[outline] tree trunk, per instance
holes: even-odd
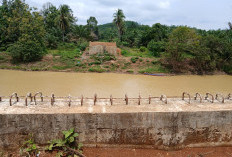
[[[63,33],[63,43],[64,41],[64,31]]]

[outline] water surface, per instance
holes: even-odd
[[[58,96],[67,96],[69,93],[73,96],[79,96],[83,94],[84,96],[93,97],[94,93],[98,93],[98,96],[105,97],[109,97],[111,94],[115,97],[124,97],[125,93],[127,93],[129,97],[137,97],[140,93],[142,97],[150,95],[155,96],[160,96],[161,94],[165,94],[168,96],[180,96],[183,91],[186,91],[192,94],[199,92],[204,95],[206,92],[217,93],[217,92],[225,94],[232,92],[232,76],[224,75],[200,76],[192,75],[170,76],[161,77],[159,76],[134,75],[128,74],[101,73],[76,73],[54,72],[34,72],[22,71],[4,70],[0,70],[0,95],[9,95],[16,91],[20,95],[25,95],[29,92],[36,93],[34,92],[40,91],[49,96],[53,93]]]

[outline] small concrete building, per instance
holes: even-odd
[[[91,55],[99,53],[104,53],[102,52],[106,51],[111,54],[116,55],[117,55],[117,49],[116,42],[90,42],[89,45],[89,55]]]

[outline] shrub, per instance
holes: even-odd
[[[138,57],[132,57],[131,60],[132,63],[136,63],[138,59]]]
[[[79,43],[78,42],[78,47],[81,51],[85,51],[86,49],[89,45],[90,44],[86,41],[84,41]]]
[[[140,50],[142,52],[144,52],[148,49],[146,47],[142,46],[141,45]]]
[[[128,51],[126,50],[122,50],[121,53],[124,57],[125,56],[128,54]]]
[[[160,53],[165,51],[165,42],[161,41],[156,42],[153,40],[151,40],[148,44],[148,46],[147,46],[150,52],[153,56],[158,57],[160,56]]]
[[[18,42],[15,43],[6,50],[10,53],[10,54],[13,60],[13,62],[29,62],[36,61],[40,60],[45,53],[44,47],[40,44],[34,41],[25,41],[24,43]]]

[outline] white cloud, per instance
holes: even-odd
[[[146,24],[151,25],[155,23],[158,23],[170,25],[187,25],[192,27],[196,27],[204,29],[216,29],[221,28],[223,29],[227,27],[227,22],[232,21],[232,0],[223,0],[219,1],[213,0],[77,0],[65,0],[67,1],[59,0],[26,0],[26,3],[41,9],[43,4],[50,1],[50,2],[58,7],[62,4],[66,4],[70,6],[74,13],[74,16],[78,18],[78,24],[86,24],[86,20],[91,16],[95,16],[97,19],[99,24],[102,24],[112,22],[113,18],[113,13],[119,8],[123,10],[125,14],[127,20],[133,20],[138,22],[142,24]]]
[[[170,7],[170,2],[168,1],[163,1],[158,3],[160,4],[158,6],[163,9],[166,9]]]

